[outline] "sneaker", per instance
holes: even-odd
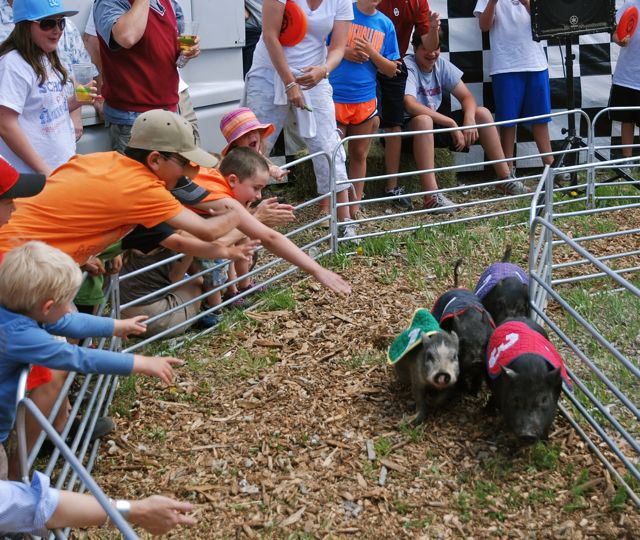
[[[425,197],[424,202],[423,209],[438,209],[430,213],[435,214],[452,214],[458,211],[459,209],[454,207],[454,203],[450,200],[442,193],[438,193],[429,197]]]
[[[525,186],[523,182],[512,177],[509,176],[510,180],[498,186],[499,191],[505,194],[510,195],[520,195],[530,193],[530,190]]]
[[[344,225],[341,225],[341,231],[340,238],[349,239],[355,243],[359,243],[359,239],[356,239],[357,233],[357,223],[348,223],[354,221],[350,219],[346,219]]]
[[[409,210],[413,208],[413,205],[410,197],[399,197],[388,202],[392,204],[403,210]],[[405,191],[404,187],[399,187],[399,186],[390,190],[386,190],[385,192],[387,196],[398,196],[403,195]]]
[[[220,318],[216,313],[210,313],[198,319],[194,324],[193,327],[197,329],[207,329],[215,326],[220,322]]]

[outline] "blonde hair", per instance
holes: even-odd
[[[42,303],[52,299],[57,305],[69,301],[75,296],[82,280],[82,274],[76,262],[68,255],[57,249],[39,241],[31,241],[6,253],[0,267],[0,304],[11,311],[19,313],[28,313]]]

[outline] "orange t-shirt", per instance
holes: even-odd
[[[195,177],[194,182],[210,192],[201,202],[205,202],[218,200],[226,198],[234,198],[233,191],[226,178],[215,168],[207,168],[201,167],[197,176]]]
[[[31,240],[40,240],[65,252],[81,265],[92,255],[96,255],[121,238],[131,229],[138,224],[151,228],[178,215],[184,208],[166,188],[164,183],[143,165],[116,152],[108,152],[76,156],[57,169],[47,180],[45,187],[41,193],[31,198],[16,200],[17,207],[8,224],[0,228],[0,254]]]

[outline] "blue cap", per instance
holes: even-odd
[[[48,17],[59,16],[71,16],[77,14],[78,10],[66,10],[62,4],[61,0],[14,0],[13,7],[13,22],[16,23],[24,21],[37,21]]]

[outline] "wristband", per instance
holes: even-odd
[[[285,85],[285,92],[287,92],[294,87],[298,85],[299,84],[295,81],[293,81]]]
[[[115,500],[110,498],[109,501],[110,505],[116,509],[124,519],[128,521],[130,515],[131,509],[131,505],[130,501],[126,500]],[[111,523],[108,513],[106,519],[102,526],[102,527],[106,527]]]
[[[326,80],[329,76],[329,70],[327,66],[325,65],[321,67],[323,67],[325,71],[324,79],[325,78]]]

